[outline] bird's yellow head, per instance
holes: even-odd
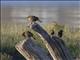
[[[38,17],[34,16],[28,16],[27,19],[29,22],[34,22],[38,21],[41,22]]]
[[[33,19],[32,17],[34,16],[28,16],[27,19],[30,23],[31,21],[32,23]]]

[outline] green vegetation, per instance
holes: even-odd
[[[1,56],[1,60],[12,60],[12,57],[9,55],[5,53],[0,53]]]
[[[34,33],[34,36],[36,40],[35,40],[39,46],[40,44],[42,48],[43,46],[44,48],[44,45],[39,36],[36,34],[37,33],[28,28],[23,24],[13,24],[7,23],[9,24],[1,24],[1,44],[0,49],[1,47],[0,53],[2,58],[0,59],[3,60],[26,60],[23,58],[24,57],[20,55],[17,51],[14,46],[15,46],[15,44],[19,42],[21,40],[23,40],[23,37],[21,36],[22,32],[26,31],[27,30],[33,31],[31,32]],[[44,28],[50,35],[51,29],[55,29],[54,30],[56,33],[55,34],[57,35],[57,32],[61,29],[65,30],[64,31],[64,34],[63,39],[65,43],[71,52],[72,56],[75,57],[80,57],[80,29],[76,28],[73,32],[73,29],[70,29],[70,28],[66,26],[62,26],[57,24],[47,24],[43,26],[45,27]],[[38,36],[39,38],[37,38]]]

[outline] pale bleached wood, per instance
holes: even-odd
[[[38,34],[41,38],[42,39],[44,44],[48,50],[51,55],[53,59],[54,60],[62,60],[61,56],[60,58],[60,53],[59,52],[55,46],[54,44],[53,46],[48,43],[40,34]],[[51,40],[51,42],[52,42],[52,41]]]
[[[43,48],[39,46],[34,42],[33,38],[29,38],[29,39],[21,41],[20,43],[16,44],[16,46],[15,46],[18,51],[27,59],[25,60],[52,60],[52,59],[48,54],[50,53],[46,53],[44,49],[45,48]]]
[[[25,39],[21,41],[15,45],[15,47],[20,54],[24,56],[23,57],[27,60],[35,60],[35,59],[29,52],[29,51],[24,49],[23,46],[24,42],[26,42],[26,39]]]
[[[59,42],[60,39],[56,40],[57,39],[52,39],[52,37],[50,37],[50,36],[39,24],[35,23],[31,25],[30,28],[34,30],[34,31],[38,33],[38,34],[42,39],[46,47],[50,53],[53,59],[54,60],[73,60],[73,59],[69,53],[67,48],[64,46],[63,48],[61,47],[65,44],[59,43],[58,45],[57,40]],[[60,46],[59,47],[59,45],[60,45]]]

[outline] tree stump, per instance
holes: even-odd
[[[27,59],[25,60],[51,60],[53,59],[49,56],[51,55],[47,55],[50,53],[46,53],[44,49],[39,46],[34,42],[33,38],[29,38],[26,40],[24,40],[17,44],[15,45],[17,46],[15,46],[18,51]]]
[[[30,24],[30,28],[36,32],[37,32],[40,37],[41,37],[44,44],[49,52],[48,54],[45,52],[44,48],[41,47],[37,45],[33,38],[32,37],[30,38],[24,39],[26,40],[21,41],[17,44],[16,44],[15,48],[27,59],[25,60],[73,60],[73,59],[70,54],[68,50],[68,49],[64,43],[60,38],[53,36],[51,37],[39,24],[35,23],[31,25]],[[50,55],[47,55],[49,54],[50,52]]]
[[[60,43],[62,42],[58,40],[61,40],[57,38],[57,39],[55,38],[51,38],[50,36],[39,24],[35,23],[30,26],[32,30],[33,29],[35,32],[39,33],[38,34],[42,39],[46,47],[50,53],[53,59],[54,60],[73,60],[73,59],[69,53],[68,49],[66,49],[68,48],[64,46],[64,44]]]

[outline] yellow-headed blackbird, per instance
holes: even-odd
[[[43,22],[41,21],[40,21],[38,17],[34,16],[29,16],[26,18],[32,22],[37,22],[35,21]]]

